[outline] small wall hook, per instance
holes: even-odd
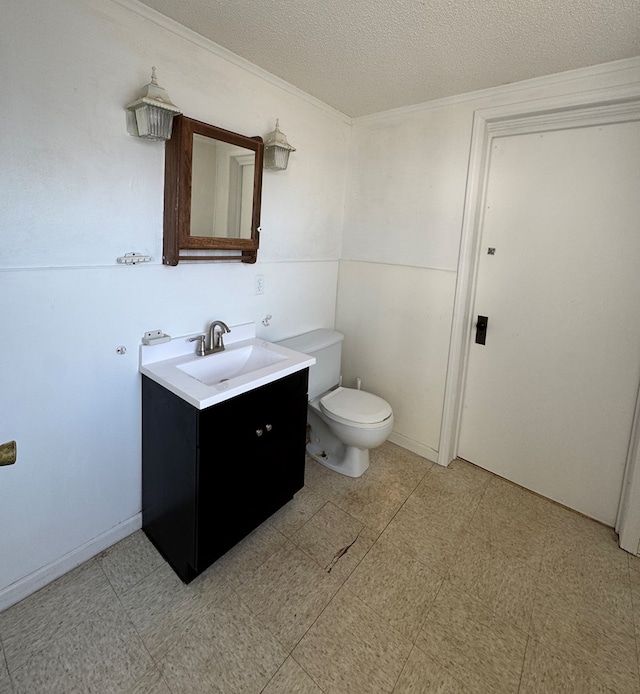
[[[262,319],[262,323],[263,325],[268,327],[272,318],[272,314],[268,314]]]

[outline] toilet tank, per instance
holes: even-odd
[[[282,346],[314,356],[317,363],[309,368],[309,400],[338,385],[340,377],[342,342],[344,338],[343,334],[329,329],[317,329],[279,342]]]

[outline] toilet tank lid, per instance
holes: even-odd
[[[328,329],[318,329],[305,333],[283,340],[278,343],[283,346],[307,354],[311,354],[318,350],[322,349],[341,342],[344,338],[343,334],[334,330]]]

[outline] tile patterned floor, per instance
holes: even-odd
[[[371,468],[360,480],[342,477],[308,460],[305,488],[287,505],[190,585],[183,585],[140,531],[0,615],[0,694],[260,694],[640,694],[637,647],[640,642],[640,560],[619,550],[612,531],[459,460],[445,470],[389,442],[373,452]]]

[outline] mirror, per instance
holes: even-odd
[[[262,138],[244,136],[179,115],[174,120],[172,138],[166,143],[165,158],[165,186],[163,263],[176,266],[180,260],[198,261],[203,260],[238,260],[251,263],[256,262],[259,243],[259,235],[263,150]]]
[[[255,152],[246,148],[233,145],[194,133],[192,151],[192,182],[190,232],[191,236],[234,238],[251,238],[251,231],[253,196],[253,183],[255,175]]]

